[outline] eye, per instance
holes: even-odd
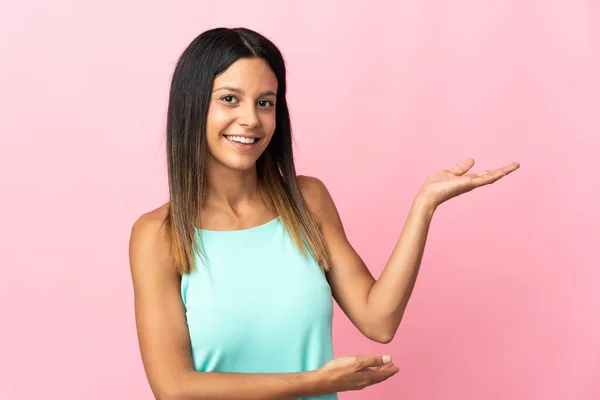
[[[220,100],[225,102],[228,103],[232,104],[235,100],[237,100],[235,96],[231,95],[226,95],[222,97],[221,96]]]
[[[262,100],[258,102],[259,106],[266,108],[270,108],[274,106],[274,103],[272,101],[268,100]]]

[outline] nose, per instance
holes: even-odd
[[[240,125],[250,128],[256,128],[260,122],[254,104],[250,104],[244,107],[240,107],[241,111],[239,117],[239,121]]]

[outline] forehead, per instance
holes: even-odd
[[[231,86],[239,88],[245,91],[258,91],[271,90],[276,92],[278,84],[277,79],[275,75],[267,63],[261,58],[242,58],[235,62],[215,79],[213,84],[215,88],[222,86]]]

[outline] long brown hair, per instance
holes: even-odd
[[[278,80],[278,89],[276,105],[276,128],[271,141],[257,161],[256,166],[259,186],[265,194],[270,207],[278,214],[286,230],[294,240],[299,250],[306,256],[312,256],[325,271],[330,270],[330,259],[326,249],[325,241],[317,222],[305,202],[297,182],[293,156],[291,123],[286,99],[286,73],[283,57],[275,45],[261,34],[245,28],[216,28],[200,34],[184,51],[177,62],[171,83],[167,119],[167,158],[170,201],[167,216],[164,222],[172,256],[179,274],[188,273],[195,269],[196,253],[203,260],[207,259],[200,233],[202,211],[207,195],[206,161],[207,157],[206,132],[206,122],[213,80],[238,59],[257,57],[264,59],[272,69]]]

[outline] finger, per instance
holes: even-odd
[[[498,168],[496,169],[484,171],[480,173],[476,174],[474,174],[473,178],[488,178],[497,174],[501,170]]]
[[[520,168],[520,164],[516,162],[514,162],[510,164],[502,168],[506,171],[507,175],[508,174]]]
[[[395,368],[395,366],[391,361],[390,363],[382,365],[383,366],[367,367],[367,368],[373,371],[378,371],[390,369]]]
[[[473,166],[475,162],[472,158],[467,158],[459,163],[453,168],[449,171],[455,175],[460,176],[464,174],[473,167]]]
[[[398,373],[399,369],[399,368],[395,366],[393,367],[385,368],[381,368],[377,370],[368,372],[370,375],[371,379],[374,379],[379,381],[384,380]],[[363,370],[364,373],[368,370]]]
[[[473,178],[473,182],[476,186],[480,186],[487,185],[493,183],[505,175],[505,173],[501,171],[497,170],[493,170],[495,171],[490,171],[480,174]]]
[[[521,166],[517,163],[513,163],[504,167],[498,168],[491,170],[485,171],[476,175],[474,181],[478,186],[489,184],[493,183],[512,172]]]
[[[366,373],[367,380],[373,384],[378,383],[384,381],[399,372],[399,367],[394,367],[389,369],[374,371],[366,370],[361,372]]]
[[[389,368],[382,371],[378,371],[379,373],[383,373],[386,379],[394,375],[399,372],[399,367],[395,366],[390,368]]]
[[[520,168],[520,164],[515,162],[514,162],[503,167],[485,171],[478,174],[476,175],[479,177],[486,177],[492,175],[497,175],[504,176],[514,171],[519,168]]]
[[[358,356],[359,365],[361,368],[381,366],[387,364],[391,362],[391,355],[369,355],[365,356]]]
[[[385,375],[382,381],[386,380],[393,376],[399,372],[399,368],[397,367],[396,367],[389,370],[387,370]]]

